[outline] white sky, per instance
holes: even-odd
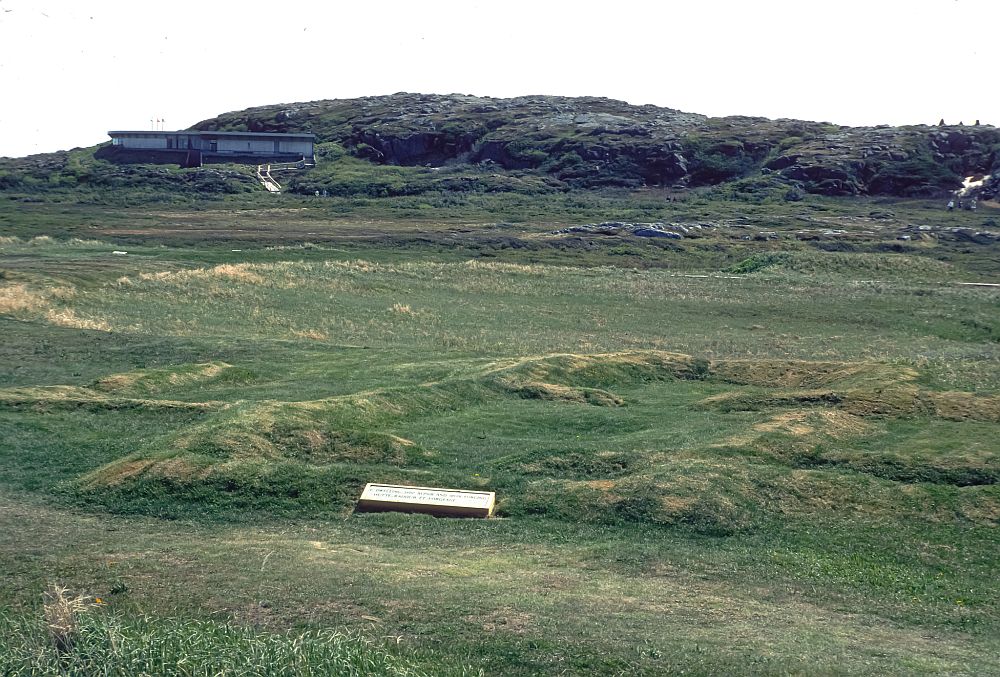
[[[351,0],[201,0],[0,0],[0,155],[15,156],[97,144],[112,129],[150,129],[150,118],[164,118],[167,130],[183,128],[214,115],[251,106],[399,92],[460,93],[505,97],[529,94],[594,95],[712,115],[739,114],[821,120],[850,125],[973,122],[1000,124],[1000,0],[661,0],[491,0]]]

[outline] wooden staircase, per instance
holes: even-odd
[[[258,179],[266,190],[271,193],[281,193],[281,185],[271,176],[272,165],[258,165],[256,173]]]
[[[315,166],[315,162],[310,162],[304,158],[298,162],[278,163],[263,165],[258,165],[256,173],[258,179],[267,191],[273,193],[280,193],[282,188],[279,182],[272,176],[271,171],[303,170]]]

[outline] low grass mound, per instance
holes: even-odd
[[[835,407],[859,417],[928,415],[935,416],[958,416],[979,420],[995,420],[995,397],[977,396],[970,393],[940,393],[919,388],[915,383],[919,375],[913,368],[879,363],[815,362],[792,360],[734,360],[714,362],[711,367],[713,377],[738,385],[752,386],[714,395],[704,400],[703,405],[726,411],[746,411],[809,406]]]
[[[906,484],[927,483],[962,487],[997,484],[1000,480],[1000,452],[984,448],[972,441],[963,449],[942,454],[940,448],[907,440],[890,442],[892,424],[878,419],[867,419],[842,410],[809,408],[779,412],[754,425],[747,432],[729,438],[716,445],[720,450],[739,456],[761,460],[792,468],[818,468],[845,469]],[[946,431],[955,439],[962,439],[962,432],[953,425]]]
[[[402,481],[411,476],[408,470],[428,466],[434,455],[413,442],[385,431],[346,426],[345,405],[336,400],[296,403],[267,401],[230,407],[81,477],[75,487],[85,497],[128,510],[150,501],[157,505],[179,498],[182,502],[208,500],[213,506],[236,508],[263,507],[283,513],[306,509],[336,512],[349,505],[367,476],[387,481]]]
[[[165,368],[136,370],[131,372],[110,375],[97,380],[91,387],[99,392],[123,395],[154,395],[167,391],[214,384],[224,379],[231,380],[234,369],[232,365],[222,362],[208,362]]]
[[[759,386],[769,388],[789,388],[858,387],[868,385],[883,388],[887,385],[914,381],[918,375],[912,368],[868,362],[855,363],[794,360],[755,359],[751,360],[723,360],[711,362],[710,369],[712,377],[734,384]]]
[[[527,483],[520,492],[502,503],[502,513],[512,516],[537,515],[564,520],[609,524],[637,522],[713,536],[727,536],[773,524],[776,520],[792,517],[814,518],[817,514],[852,513],[866,518],[887,517],[994,526],[1000,524],[1000,486],[977,483],[914,481],[888,477],[848,463],[820,463],[804,467],[791,467],[761,458],[700,453],[676,455],[659,453],[649,454],[645,463],[626,475],[599,479],[542,478]]]
[[[747,446],[764,447],[769,439],[781,439],[783,448],[790,447],[814,446],[822,442],[835,442],[859,438],[875,434],[878,430],[877,426],[864,418],[834,409],[811,409],[783,411],[753,425],[746,431],[723,441],[718,446],[730,446],[743,447]]]
[[[619,396],[606,390],[596,388],[574,387],[542,382],[509,380],[501,378],[497,383],[505,390],[526,399],[557,400],[591,404],[598,406],[621,406],[625,401]]]
[[[624,399],[605,388],[674,379],[704,379],[708,373],[708,362],[688,355],[663,351],[635,351],[589,355],[573,354],[561,354],[526,359],[498,368],[487,375],[486,380],[501,390],[529,399],[563,400],[587,403],[600,406],[618,406],[624,404]]]
[[[708,374],[708,362],[685,354],[653,350],[584,355],[580,354],[559,354],[521,360],[507,368],[498,371],[494,374],[513,380],[521,379],[536,382],[550,382],[568,386],[604,387],[676,379],[694,379],[705,378]]]
[[[726,411],[753,411],[784,407],[817,406],[835,407],[854,415],[864,417],[888,417],[927,416],[945,418],[951,420],[970,420],[1000,422],[1000,400],[998,396],[957,391],[945,392],[921,389],[913,385],[890,386],[883,388],[870,389],[858,388],[835,389],[831,388],[763,391],[734,391],[711,396],[702,401],[702,405]]]
[[[932,408],[936,416],[949,420],[959,421],[970,420],[1000,422],[1000,396],[973,393],[958,391],[930,391],[926,390],[921,392],[921,397],[926,406]]]
[[[229,403],[211,411],[205,419],[151,442],[148,446],[82,476],[73,489],[88,499],[126,511],[170,510],[170,502],[206,501],[214,507],[264,508],[276,512],[293,512],[304,509],[338,513],[349,509],[365,481],[447,485],[456,482],[468,485],[470,480],[436,454],[392,431],[410,420],[431,417],[508,397],[563,401],[569,404],[621,406],[624,399],[596,385],[614,386],[679,378],[701,378],[707,371],[707,363],[678,353],[649,352],[584,355],[560,354],[487,365],[481,372],[414,387],[383,389],[302,402],[265,401]],[[155,392],[224,379],[232,366],[216,362],[117,374],[97,380],[93,389],[77,389],[79,396],[92,404],[109,400],[108,392]]]
[[[770,414],[744,432],[714,445],[725,452],[794,468],[825,468],[846,470],[904,484],[925,484],[965,487],[993,485],[1000,481],[1000,454],[978,449],[979,434],[970,436],[968,447],[942,454],[937,448],[923,447],[923,453],[915,453],[908,440],[891,440],[897,421],[920,420],[931,426],[946,422],[967,423],[964,429],[950,428],[947,435],[952,439],[965,439],[964,430],[977,422],[988,424],[1000,422],[1000,396],[956,391],[934,391],[918,387],[916,370],[876,364],[735,361],[713,365],[714,375],[747,387],[710,396],[698,404],[724,412],[762,412]]]
[[[732,472],[734,465],[723,466],[715,459],[688,458],[650,464],[640,472],[613,479],[543,479],[530,483],[519,498],[503,506],[507,513],[513,515],[541,515],[571,521],[582,521],[609,524],[636,522],[668,527],[676,527],[708,535],[724,536],[733,534],[751,527],[758,509],[749,493],[750,485]]]
[[[949,263],[917,255],[847,252],[784,251],[757,253],[730,267],[729,272],[740,274],[788,275],[818,277],[827,276],[848,277],[855,279],[875,279],[888,278],[933,281],[957,278],[961,272]]]
[[[185,409],[201,412],[205,412],[225,408],[225,404],[216,401],[196,402],[167,399],[124,397],[107,394],[85,387],[58,385],[54,386],[20,387],[0,389],[0,408],[19,409],[29,408],[36,411],[43,411],[59,409],[116,410],[125,409]]]
[[[951,438],[960,440],[969,426],[996,423],[997,396],[933,391],[917,387],[918,372],[910,368],[876,363],[813,362],[790,360],[731,360],[710,363],[707,378],[740,387],[692,403],[695,408],[710,407],[725,413],[761,411],[766,416],[725,440],[678,450],[529,451],[504,458],[496,466],[532,478],[523,494],[502,504],[509,514],[541,514],[565,519],[611,523],[638,521],[717,535],[734,533],[783,515],[842,510],[936,520],[997,524],[1000,493],[994,485],[1000,480],[1000,454],[975,447],[984,430],[976,429],[967,436],[974,451],[942,454],[933,446],[915,454],[907,439],[891,440],[893,420],[927,419],[964,428],[948,431]],[[546,363],[532,364],[526,373],[544,373]],[[636,353],[628,361],[648,361]]]
[[[30,408],[38,410],[69,409],[107,410],[126,409],[186,409],[205,412],[226,410],[230,405],[218,400],[191,401],[196,393],[204,395],[214,387],[239,384],[251,377],[248,372],[223,362],[207,362],[152,369],[143,369],[101,377],[87,386],[59,385],[0,389],[0,408]]]
[[[887,364],[777,360],[734,360],[711,362],[661,350],[588,355],[559,354],[490,363],[443,380],[305,401],[237,401],[206,408],[203,417],[79,478],[71,487],[77,495],[116,510],[179,514],[197,504],[210,512],[239,510],[247,513],[341,515],[349,512],[365,482],[498,489],[501,515],[544,515],[565,520],[604,523],[641,522],[717,535],[740,532],[781,514],[802,514],[844,506],[940,519],[990,521],[999,502],[1000,457],[980,448],[941,455],[926,441],[917,453],[897,431],[902,421],[923,420],[956,427],[949,438],[978,440],[999,417],[997,396],[920,389],[916,370]],[[511,398],[565,402],[567,420],[627,416],[627,411],[587,414],[589,406],[626,407],[629,403],[613,390],[628,387],[631,397],[641,398],[674,380],[705,381],[709,392],[727,384],[733,389],[704,398],[702,385],[693,398],[673,404],[694,412],[716,411],[727,420],[747,420],[744,428],[726,437],[688,438],[677,449],[643,443],[645,422],[602,450],[556,438],[551,445],[534,444],[475,466],[407,439],[407,426],[476,409],[502,411]],[[48,397],[81,406],[123,406],[128,402],[174,402],[125,398],[111,393],[153,394],[221,383],[234,368],[224,363],[203,363],[113,375],[97,380],[93,388],[49,389]],[[13,389],[0,392],[0,403],[17,396],[37,407],[44,400]],[[937,499],[900,491],[901,486],[942,493]],[[842,482],[846,472],[856,481]]]
[[[634,471],[649,460],[640,453],[617,450],[554,452],[533,450],[504,457],[494,464],[495,468],[531,477],[546,477],[555,476],[576,479],[603,479],[620,477]]]

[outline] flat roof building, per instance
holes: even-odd
[[[113,143],[109,157],[124,162],[178,163],[184,166],[199,166],[204,163],[215,162],[230,162],[254,164],[269,162],[302,162],[312,165],[315,161],[314,149],[315,135],[307,133],[229,132],[181,130],[177,131],[108,131]]]

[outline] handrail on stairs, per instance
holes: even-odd
[[[257,165],[257,176],[266,190],[275,193],[281,192],[281,185],[275,180],[271,174],[271,165]]]

